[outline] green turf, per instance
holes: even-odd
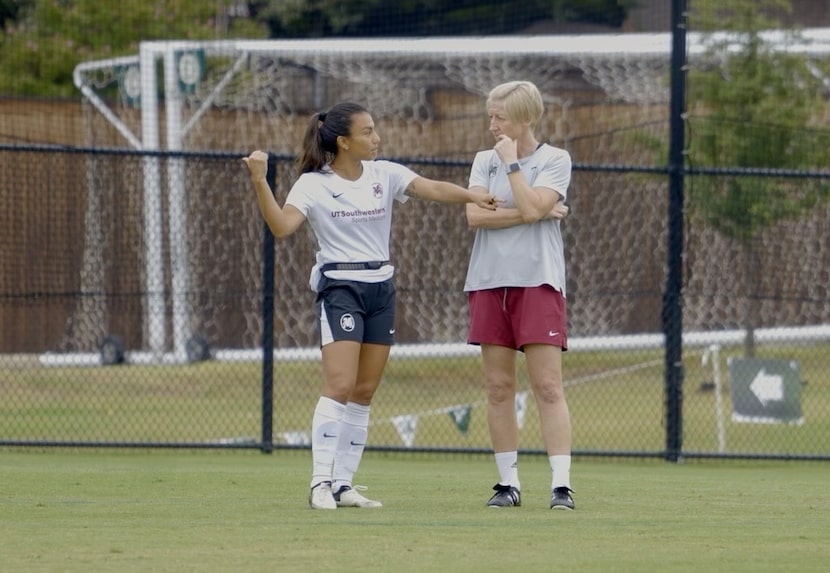
[[[0,538],[2,571],[125,572],[141,571],[258,572],[522,572],[578,571],[583,572],[815,572],[827,570],[830,509],[826,464],[799,462],[693,462],[677,465],[663,462],[576,459],[572,471],[577,511],[565,512],[548,510],[549,471],[545,457],[522,457],[523,508],[494,509],[483,506],[496,477],[491,456],[464,456],[367,453],[357,479],[371,488],[365,493],[382,500],[386,506],[375,510],[345,509],[332,512],[312,511],[306,504],[310,460],[308,451],[280,451],[268,456],[253,452],[0,450]]]

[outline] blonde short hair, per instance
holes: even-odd
[[[518,122],[529,122],[533,128],[541,119],[544,111],[542,96],[535,84],[528,81],[511,81],[496,86],[489,92],[487,103],[488,109],[493,102],[502,103],[509,119]]]

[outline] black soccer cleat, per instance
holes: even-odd
[[[487,506],[492,507],[517,507],[521,506],[521,495],[519,490],[514,487],[500,484],[496,484],[493,488],[496,492],[487,502]]]
[[[572,496],[574,492],[568,487],[560,487],[554,488],[551,495],[550,508],[552,509],[569,510],[573,510],[575,506]]]

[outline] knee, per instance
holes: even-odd
[[[346,403],[354,393],[355,387],[354,381],[345,378],[337,377],[330,377],[325,380],[323,394],[342,403]]]
[[[557,404],[565,401],[564,391],[561,383],[548,382],[547,383],[534,386],[534,393],[537,400],[546,404]]]
[[[509,401],[511,402],[515,400],[516,385],[514,381],[507,379],[488,379],[487,384],[487,393],[488,401],[492,404],[501,404]]]
[[[380,383],[380,380],[358,380],[354,385],[349,395],[349,399],[350,401],[365,405],[369,405]]]

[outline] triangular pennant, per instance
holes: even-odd
[[[468,430],[472,409],[471,405],[464,405],[460,406],[451,407],[448,413],[461,433],[466,434]]]
[[[526,410],[527,412],[527,402],[528,392],[524,391],[516,394],[515,400],[515,404],[517,421],[518,428],[522,429],[524,425]]]
[[[392,418],[392,422],[405,446],[410,448],[414,444],[415,436],[418,420],[418,415],[403,415]]]

